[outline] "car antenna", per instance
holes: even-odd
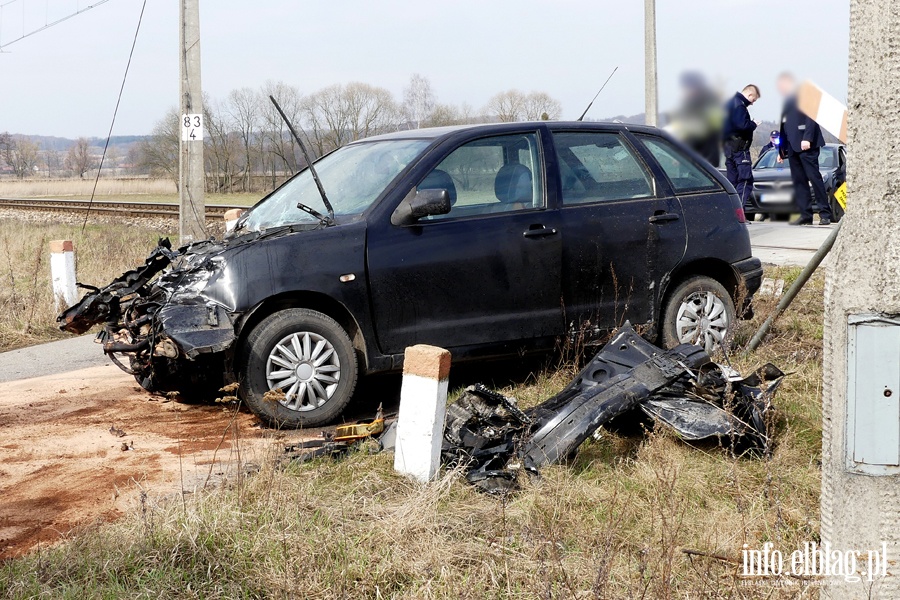
[[[607,79],[596,94],[580,117],[576,120],[579,122],[583,121],[584,118],[594,102],[603,90],[611,78],[617,70],[619,66],[616,66],[611,73]]]
[[[332,206],[328,199],[324,188],[322,184],[308,152],[300,137],[276,100],[272,94],[269,98],[277,110],[287,126],[289,130],[297,142],[306,161],[311,174],[315,182],[323,202],[328,212],[329,221],[334,224],[334,211]]]

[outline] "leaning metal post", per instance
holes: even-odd
[[[837,222],[831,233],[816,252],[795,281],[784,295],[773,312],[760,327],[749,342],[747,352],[755,351],[759,346],[774,322],[789,306],[808,280],[817,269],[832,248],[840,229],[841,222]]]

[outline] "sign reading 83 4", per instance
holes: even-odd
[[[181,139],[183,142],[198,141],[203,141],[203,114],[182,114],[181,127]]]

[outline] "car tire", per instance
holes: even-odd
[[[663,345],[667,348],[672,348],[682,343],[690,343],[703,347],[708,353],[728,347],[730,336],[735,319],[735,309],[732,297],[721,283],[707,276],[694,276],[677,285],[668,298],[664,308],[661,326],[661,336]]]
[[[249,334],[243,346],[238,365],[242,384],[241,393],[249,408],[269,426],[285,428],[301,428],[321,425],[338,418],[351,399],[358,379],[358,365],[357,356],[347,332],[333,319],[322,313],[307,309],[287,309],[275,313],[262,320]],[[273,399],[274,389],[283,389],[284,395]]]

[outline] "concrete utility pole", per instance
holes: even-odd
[[[202,240],[208,237],[205,220],[205,177],[203,147],[203,108],[202,104],[199,0],[180,0],[180,104],[182,116],[179,161],[179,184],[180,196],[179,231],[182,244]]]
[[[891,142],[900,138],[900,113],[896,109],[896,91],[900,86],[900,3],[880,0],[851,0],[849,74],[849,156],[847,178],[850,193],[848,208],[826,278],[825,305],[822,492],[821,497],[821,540],[835,550],[861,552],[856,567],[868,573],[859,581],[845,581],[845,577],[829,577],[822,598],[900,598],[900,319],[900,213],[897,209],[897,182],[900,178],[900,145]],[[866,557],[874,550],[885,563],[870,565]]]
[[[655,0],[645,0],[645,123],[654,127],[658,125],[658,106],[657,73],[656,30]]]

